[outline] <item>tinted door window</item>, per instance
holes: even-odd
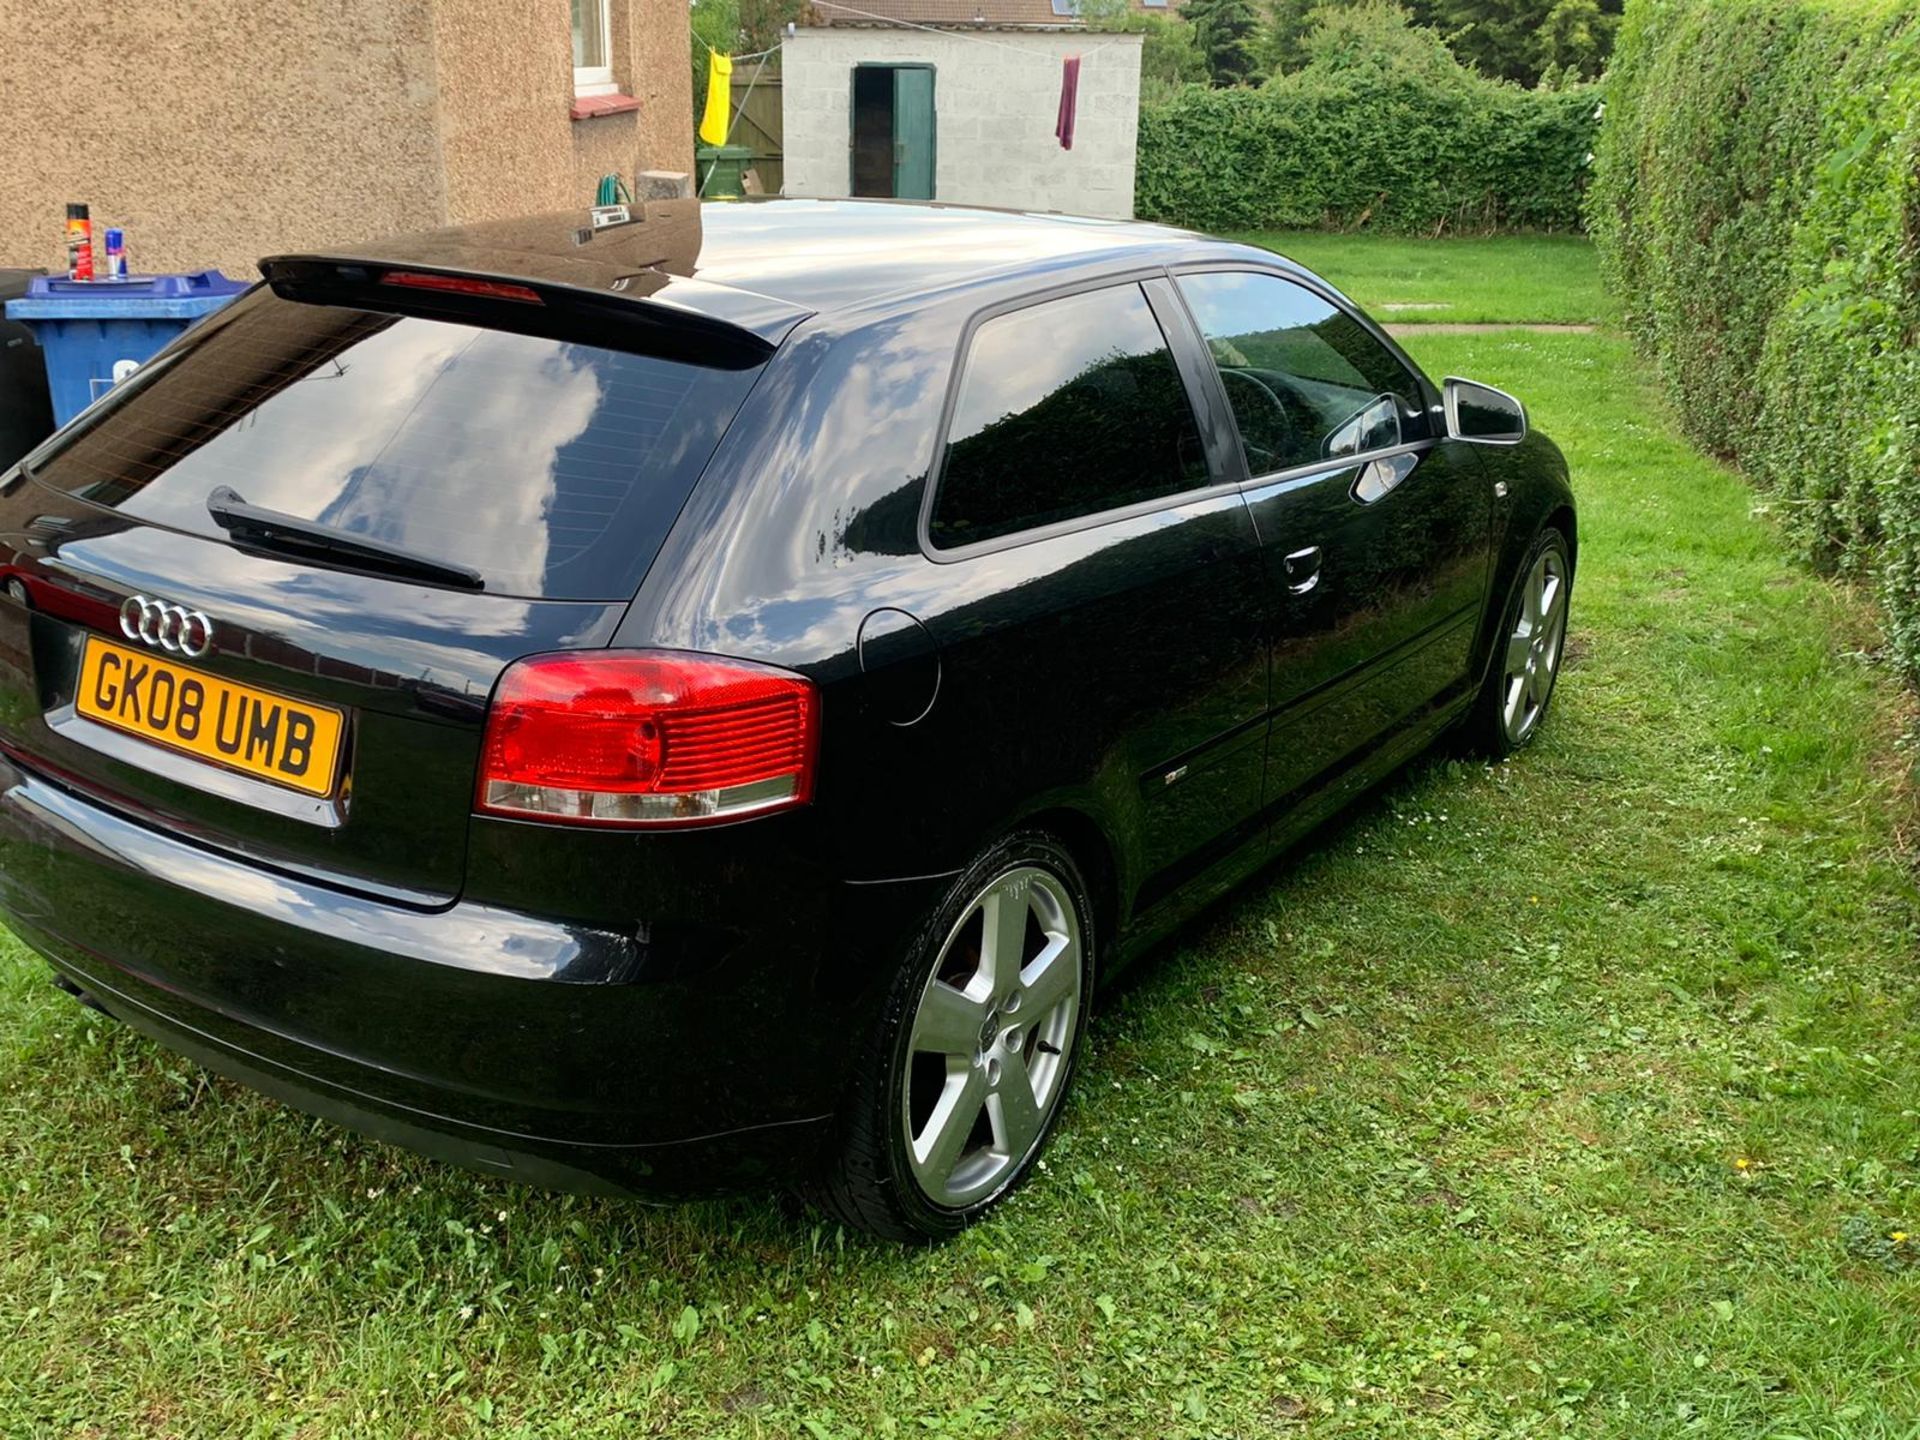
[[[1053,300],[991,319],[978,328],[969,350],[930,523],[934,545],[952,548],[1197,488],[1210,480],[1198,428],[1168,345],[1139,285],[1126,285]]]
[[[1352,316],[1305,288],[1275,276],[1247,271],[1182,275],[1178,283],[1216,361],[1239,428],[1251,472],[1256,475],[1371,452],[1429,435],[1415,377]]]

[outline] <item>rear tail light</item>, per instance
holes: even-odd
[[[563,823],[643,827],[712,823],[805,804],[811,799],[818,748],[819,702],[812,682],[790,672],[748,662],[682,652],[604,651],[532,657],[515,663],[500,677],[488,715],[476,801],[479,812]]]

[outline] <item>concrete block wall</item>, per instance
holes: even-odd
[[[1139,86],[1140,36],[1076,32],[924,31],[833,27],[800,29],[783,50],[784,157],[787,195],[843,196],[849,192],[852,72],[858,64],[930,64],[935,68],[936,200],[1124,218],[1132,215]],[[1054,134],[1065,56],[1082,56],[1074,149],[1062,151]]]

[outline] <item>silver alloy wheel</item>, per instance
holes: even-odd
[[[1568,613],[1565,553],[1556,545],[1543,550],[1523,583],[1519,613],[1505,649],[1502,697],[1502,719],[1507,740],[1516,747],[1526,742],[1538,724],[1550,697],[1563,646]]]
[[[1062,1095],[1080,1016],[1083,961],[1079,920],[1065,883],[1048,869],[1019,865],[1000,874],[982,889],[950,932],[913,1015],[899,1104],[910,1169],[922,1192],[937,1205],[960,1209],[987,1198],[1017,1171],[1040,1142]]]

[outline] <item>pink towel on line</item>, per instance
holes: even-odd
[[[1066,57],[1063,64],[1063,77],[1055,132],[1061,146],[1064,150],[1071,150],[1073,146],[1077,97],[1077,87],[1082,58],[1076,55]]]

